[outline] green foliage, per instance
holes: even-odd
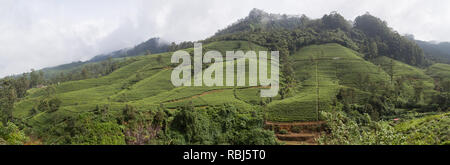
[[[123,133],[123,127],[112,121],[105,122],[97,121],[87,116],[82,115],[77,121],[73,127],[69,127],[68,130],[74,134],[69,140],[71,144],[84,145],[125,145],[125,137]]]
[[[450,122],[450,113],[443,113],[445,114],[434,115],[428,116],[421,118],[414,119],[403,122],[395,126],[395,129],[406,136],[406,140],[407,144],[420,145],[434,145],[447,144],[450,140],[450,128],[449,130]]]
[[[358,123],[354,120],[338,109],[333,112],[321,112],[321,114],[327,122],[328,134],[321,136],[318,140],[319,144],[336,145],[398,145],[404,143],[405,137],[395,131],[394,127],[385,122],[376,122],[372,121],[368,115],[364,115],[366,122],[364,123]]]
[[[289,132],[287,130],[283,129],[278,132],[280,134],[288,134]]]
[[[8,122],[5,127],[1,122],[0,125],[0,144],[15,145],[21,145],[28,141],[29,139],[22,130],[19,129],[14,123]]]
[[[407,38],[402,36],[388,27],[386,22],[379,19],[367,13],[365,15],[359,16],[355,19],[354,28],[360,30],[365,33],[369,37],[373,39],[369,42],[370,54],[375,55],[376,51],[380,55],[388,56],[394,59],[399,60],[411,65],[419,66],[423,66],[427,65],[427,61],[425,60],[423,51],[415,42],[411,41]]]
[[[237,109],[235,106],[227,105],[209,108],[205,111],[195,110],[191,106],[187,105],[181,109],[175,116],[171,128],[184,135],[185,144],[212,144],[251,145],[272,145],[277,144],[273,131],[263,130],[263,124],[262,115],[255,110],[251,110],[247,112]]]
[[[337,43],[361,53],[368,54],[368,58],[374,58],[380,56],[388,56],[414,66],[425,66],[429,63],[425,58],[422,49],[415,43],[407,38],[402,36],[387,26],[387,23],[367,13],[367,14],[360,16],[355,19],[353,28],[341,15],[335,12],[325,15],[321,19],[311,20],[305,16],[299,17],[280,17],[283,19],[275,19],[280,16],[269,14],[259,10],[252,10],[248,17],[220,31],[214,36],[206,40],[207,42],[225,40],[246,40],[251,41],[269,48],[273,48],[280,45],[281,40],[285,42],[290,51],[294,51],[305,46],[314,44]],[[263,27],[259,30],[252,30],[252,27]],[[270,20],[268,22],[262,20]],[[279,24],[285,26],[277,26]]]
[[[13,84],[13,80],[9,79],[5,79],[5,80],[0,81],[0,115],[3,124],[7,124],[8,122],[12,121],[14,105],[17,99],[17,94]]]
[[[342,16],[336,12],[333,12],[328,15],[327,14],[322,17],[322,19],[321,19],[325,27],[325,28],[332,29],[340,29],[346,31],[350,31],[352,25]]]
[[[123,119],[124,122],[129,122],[127,121],[134,120],[136,117],[136,111],[134,107],[130,105],[127,104],[122,111]]]
[[[418,125],[423,128],[420,135],[410,135],[415,129],[402,131],[406,135],[392,135],[396,132],[384,119],[397,117],[401,107],[406,111],[425,111],[429,112],[446,111],[449,103],[448,64],[435,64],[425,70],[414,66],[425,67],[427,63],[421,51],[416,45],[392,30],[381,20],[367,14],[357,18],[353,27],[340,15],[334,12],[314,20],[304,17],[270,14],[254,9],[248,17],[219,32],[214,36],[203,41],[203,51],[216,50],[222,53],[231,50],[278,50],[280,54],[281,69],[279,97],[262,99],[259,95],[260,87],[174,87],[170,82],[170,74],[175,65],[170,63],[171,53],[159,53],[154,50],[144,49],[152,43],[134,47],[135,52],[121,51],[111,54],[121,57],[139,55],[151,51],[152,55],[123,58],[108,58],[98,62],[74,63],[44,71],[47,76],[38,71],[7,79],[1,86],[1,108],[4,121],[12,121],[15,117],[30,127],[27,132],[40,138],[47,144],[230,144],[237,145],[260,144],[277,144],[273,131],[263,130],[264,120],[289,122],[300,121],[329,120],[329,136],[324,136],[322,142],[328,144],[398,144],[417,143],[433,130],[443,131],[447,123],[440,121],[439,127],[432,127],[428,124]],[[166,47],[172,51],[183,49],[192,52],[193,42],[183,42]],[[440,134],[422,142],[439,144],[447,139]],[[330,112],[337,109],[338,113]]]
[[[69,116],[63,116],[57,112],[52,114],[52,118],[41,122],[48,123],[42,125],[33,127],[31,131],[36,135],[43,138],[45,144],[64,144],[87,145],[120,145],[125,144],[125,136],[123,133],[124,126],[118,124],[115,118],[109,117],[105,114],[101,115],[97,115],[93,113],[87,112]]]
[[[33,109],[43,112],[48,112],[50,113],[58,111],[62,103],[63,102],[59,99],[55,97],[55,98],[46,99],[42,99],[38,105],[36,109],[34,107]]]

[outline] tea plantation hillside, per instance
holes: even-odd
[[[230,103],[243,107],[259,106],[262,100],[259,96],[259,87],[242,87],[238,88],[230,87],[175,87],[171,84],[170,77],[173,65],[170,64],[171,53],[164,53],[155,55],[135,57],[128,59],[131,63],[108,75],[98,78],[67,82],[41,89],[30,90],[28,96],[16,104],[13,117],[20,118],[27,118],[28,124],[45,122],[47,118],[56,118],[62,119],[67,115],[72,115],[86,111],[93,111],[97,106],[110,105],[110,112],[119,112],[127,104],[135,106],[140,110],[149,110],[163,105],[171,110],[188,103],[192,102],[195,107],[202,108]],[[326,111],[333,102],[340,89],[354,90],[353,102],[363,101],[371,90],[377,92],[378,88],[383,88],[379,84],[390,85],[390,75],[386,72],[388,65],[394,63],[395,79],[406,78],[410,81],[405,84],[406,96],[413,91],[411,84],[420,81],[425,85],[425,93],[432,93],[433,81],[431,77],[425,74],[422,70],[385,57],[378,58],[371,62],[364,60],[363,55],[337,44],[327,44],[304,47],[289,57],[294,63],[295,77],[298,83],[296,90],[291,96],[282,100],[277,96],[265,107],[267,120],[288,122],[293,121],[313,121],[320,120],[318,111]],[[244,41],[223,41],[208,44],[204,46],[205,51],[210,50],[217,50],[221,52],[228,50],[267,50],[263,47]],[[62,106],[57,112],[51,113],[46,112],[30,115],[30,111],[38,105],[41,99],[47,96],[49,92],[62,101]],[[376,89],[370,89],[363,81],[378,84]],[[439,65],[434,65],[431,69],[439,67]]]
[[[448,64],[436,63],[429,67],[428,68],[426,71],[427,74],[436,79],[440,79],[441,81],[450,80],[450,65]]]
[[[13,113],[15,118],[25,118],[27,124],[33,125],[44,124],[50,120],[64,120],[65,116],[77,115],[79,113],[92,111],[100,106],[108,105],[111,113],[120,113],[124,106],[128,104],[135,107],[139,110],[146,111],[158,106],[163,105],[170,109],[174,109],[187,103],[192,101],[195,107],[201,107],[218,105],[222,105],[226,103],[236,104],[239,106],[250,107],[257,103],[250,101],[258,96],[257,90],[252,90],[253,93],[245,92],[251,89],[250,87],[242,87],[243,92],[236,92],[242,89],[233,89],[233,87],[181,87],[175,88],[172,84],[170,78],[172,70],[174,65],[170,63],[172,52],[152,55],[135,57],[127,59],[129,64],[124,66],[110,74],[102,77],[61,83],[38,89],[28,90],[29,94],[15,105],[15,109]],[[217,50],[222,53],[228,50],[253,50],[257,51],[266,49],[257,45],[244,41],[224,41],[222,42],[216,42],[204,45],[204,51],[213,50]],[[50,113],[46,112],[30,113],[37,109],[43,99],[50,96],[60,99],[62,103],[58,111]],[[192,49],[186,50],[192,52]],[[241,97],[234,97],[238,95]]]
[[[431,96],[437,92],[434,89],[435,85],[435,81],[431,76],[426,74],[426,70],[418,68],[408,65],[396,60],[394,60],[388,57],[383,56],[377,58],[373,60],[373,63],[377,65],[382,67],[385,72],[392,76],[392,83],[397,84],[401,83],[400,87],[402,90],[401,94],[405,96],[410,96],[414,95],[414,87],[419,85],[423,86],[423,97],[425,102],[430,102]]]
[[[363,55],[338,44],[332,44],[314,45],[303,47],[288,57],[293,63],[293,68],[295,72],[296,85],[295,90],[282,100],[280,96],[269,99],[259,97],[261,86],[251,87],[247,86],[239,87],[177,87],[173,86],[170,79],[172,71],[175,65],[170,63],[172,52],[116,60],[125,60],[125,65],[106,76],[75,81],[70,81],[45,87],[28,90],[28,95],[16,103],[13,113],[14,117],[21,120],[23,124],[35,130],[45,130],[53,127],[49,125],[65,125],[68,119],[88,113],[96,113],[100,107],[105,107],[108,115],[121,116],[124,108],[129,105],[144,113],[151,112],[163,107],[171,111],[166,113],[176,113],[179,108],[189,104],[200,111],[225,105],[232,105],[245,112],[260,113],[265,114],[265,121],[280,122],[291,122],[322,121],[320,113],[333,111],[337,101],[349,104],[362,105],[375,97],[383,97],[387,89],[398,88],[399,98],[405,102],[414,98],[416,87],[419,83],[423,88],[423,94],[419,95],[421,104],[427,104],[433,101],[431,96],[437,92],[434,88],[437,79],[446,79],[449,72],[447,64],[436,64],[424,69],[411,66],[384,56],[367,61]],[[247,41],[220,41],[210,43],[203,46],[205,52],[209,50],[217,50],[223,54],[227,50],[253,50],[258,51],[267,49]],[[47,98],[57,98],[61,101],[61,105],[56,111],[43,111],[39,109]],[[247,68],[246,78],[247,84],[249,76]],[[187,51],[192,53],[194,49],[190,48]]]
[[[296,78],[299,83],[298,89],[293,96],[283,100],[271,102],[268,107],[268,119],[274,121],[309,121],[320,120],[318,116],[318,111],[327,110],[335,97],[340,88],[351,88],[355,90],[355,102],[362,100],[366,92],[366,84],[362,84],[361,79],[368,79],[370,82],[387,84],[388,75],[377,66],[363,59],[362,55],[338,44],[327,44],[323,45],[314,45],[303,48],[290,57],[294,63],[294,68],[296,72]]]

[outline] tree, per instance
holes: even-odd
[[[390,63],[388,67],[387,72],[390,77],[390,81],[392,85],[393,82],[393,79],[395,72],[394,68],[395,64],[393,60],[391,58]]]
[[[3,124],[5,124],[13,119],[12,114],[12,112],[14,108],[14,103],[16,102],[17,98],[17,94],[15,89],[13,85],[13,79],[9,78],[6,78],[8,79],[2,81],[0,85],[0,107],[2,114],[2,118]]]
[[[122,113],[124,123],[125,122],[129,122],[130,120],[134,120],[136,117],[136,112],[134,107],[130,105],[126,104],[127,105],[123,108]]]
[[[56,93],[56,88],[52,86],[49,86],[45,88],[46,96],[48,98],[49,98],[55,95]]]
[[[87,79],[89,76],[89,74],[86,68],[84,67],[81,72],[82,79]]]
[[[156,61],[160,64],[162,64],[162,57],[163,56],[159,55],[156,57]]]
[[[349,31],[351,28],[351,26],[347,20],[345,20],[345,18],[336,12],[334,12],[336,11],[332,12],[328,15],[324,15],[322,18],[322,21],[325,27],[331,29],[340,29],[344,31]]]
[[[191,143],[195,143],[200,141],[203,139],[199,131],[201,128],[199,130],[198,120],[199,122],[200,114],[196,113],[193,106],[191,101],[190,103],[184,106],[185,107],[180,107],[180,111],[174,118],[174,122],[172,123],[172,127],[176,128],[176,129],[185,134],[186,140],[187,142]]]
[[[371,42],[370,40],[369,51],[369,59],[372,59],[377,57],[378,55],[378,48],[376,42],[372,40]]]
[[[401,134],[400,134],[391,126],[386,122],[378,122],[372,121],[368,114],[363,114],[363,118],[365,121],[365,123],[357,123],[354,119],[350,118],[347,114],[340,110],[338,110],[331,112],[321,112],[322,117],[327,121],[326,128],[327,126],[328,133],[322,136],[318,139],[319,144],[332,145],[397,145],[405,143],[405,137]]]
[[[11,122],[9,122],[5,124],[0,123],[0,145],[5,145],[3,144],[12,145],[21,145],[28,141],[29,139],[25,134],[23,130],[20,130],[18,126]]]
[[[28,75],[27,73],[23,73],[22,76],[21,76],[15,80],[14,84],[15,90],[16,88],[17,96],[18,98],[22,98],[26,96],[26,93],[29,88],[30,84],[30,81],[28,79]]]
[[[358,16],[355,20],[354,27],[361,30],[371,37],[374,37],[380,35],[384,37],[390,31],[387,25],[387,23],[378,18],[373,16],[368,13],[365,14],[361,16]]]
[[[297,84],[294,75],[295,77],[295,73],[292,67],[291,62],[286,58],[288,57],[284,56],[285,59],[283,60],[284,62],[282,66],[282,71],[280,75],[281,78],[280,83],[280,89],[279,93],[282,99],[286,98],[294,89],[296,85]]]
[[[421,97],[424,89],[424,85],[422,81],[417,81],[419,82],[415,83],[413,87],[414,87],[414,99],[416,103],[416,104],[420,102],[421,101]]]
[[[441,82],[442,92],[444,92],[445,99],[444,106],[447,106],[450,102],[449,103],[450,97],[450,80],[446,80]]]
[[[59,108],[62,103],[63,102],[59,99],[55,97],[56,98],[54,98],[50,100],[49,101],[49,108],[50,112],[57,112],[55,111],[59,110]]]
[[[39,74],[33,69],[31,69],[30,78],[30,88],[32,88],[36,87],[39,83]]]
[[[48,113],[56,112],[60,107],[62,103],[63,102],[59,99],[55,97],[53,98],[47,98],[40,100],[40,101],[36,109],[42,112],[50,112]]]
[[[354,82],[357,88],[359,88],[361,90],[366,90],[369,80],[369,75],[361,73],[362,72],[358,72],[356,76],[357,76]]]
[[[39,85],[45,84],[44,72],[41,70],[39,71],[38,82],[36,83],[41,84]]]

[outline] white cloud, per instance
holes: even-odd
[[[218,30],[223,28],[241,18],[245,17],[252,8],[259,8],[271,13],[304,14],[315,19],[332,11],[337,11],[349,19],[353,19],[367,11],[387,21],[391,27],[400,32],[414,34],[418,39],[427,40],[450,41],[450,10],[447,9],[450,4],[449,0],[393,0],[361,0],[357,1],[343,0],[243,0],[195,0],[191,1],[179,0],[132,0],[128,1],[118,0],[83,0],[71,1],[49,0],[0,0],[0,76],[15,74],[28,71],[32,68],[38,69],[79,60],[86,60],[98,54],[135,45],[151,37],[158,36],[170,41],[200,40],[212,35]]]

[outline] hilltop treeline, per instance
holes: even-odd
[[[430,64],[425,58],[422,49],[416,43],[401,35],[388,26],[386,22],[367,13],[358,17],[353,21],[346,20],[343,16],[335,12],[325,15],[319,19],[311,19],[304,15],[300,16],[296,16],[269,14],[257,9],[255,9],[250,12],[249,16],[226,28],[216,33],[216,35],[205,41],[230,40],[247,40],[266,46],[280,45],[292,52],[302,47],[313,44],[338,43],[366,55],[366,59],[372,59],[381,56],[387,56],[411,65],[422,67]]]

